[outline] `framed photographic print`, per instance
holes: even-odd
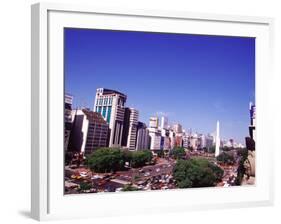
[[[273,203],[272,174],[272,159],[273,147],[270,134],[271,122],[270,112],[273,105],[271,88],[272,84],[271,57],[273,20],[269,18],[161,11],[97,9],[90,7],[41,3],[32,6],[32,201],[32,217],[39,220],[69,218],[181,211],[196,209],[269,205]]]

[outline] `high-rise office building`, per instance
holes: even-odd
[[[137,110],[133,108],[125,108],[124,125],[124,127],[122,139],[122,144],[120,145],[124,146],[129,149],[132,150],[136,149],[137,134],[138,124],[138,120],[139,114],[138,110]]]
[[[138,122],[137,130],[137,134],[136,149],[137,150],[149,149],[149,132],[145,124],[146,123]]]
[[[106,147],[108,140],[108,124],[99,113],[94,112],[87,109],[80,110],[74,110],[74,118],[72,127],[72,131],[70,136],[69,147],[69,151],[76,152],[82,152],[88,154],[92,152],[96,149],[100,147]]]
[[[127,147],[128,137],[129,132],[130,120],[130,115],[131,113],[130,108],[126,107],[124,110],[124,117],[123,130],[121,142],[121,146],[123,147]]]
[[[64,104],[64,150],[67,151],[69,142],[70,135],[72,127],[72,108],[73,96],[69,95],[70,94],[65,94],[64,101],[65,101]]]
[[[98,90],[97,88],[94,106],[94,111],[100,113],[107,122],[109,124],[110,132],[109,143],[109,147],[120,147],[121,145],[123,130],[124,122],[125,104],[127,97],[126,95],[120,92],[113,90],[103,88],[99,88]]]
[[[153,150],[160,150],[161,148],[161,130],[159,128],[159,120],[157,116],[155,117],[150,117],[149,124],[149,129],[148,127],[149,133],[149,141],[150,149]]]
[[[88,121],[88,128],[86,141],[85,148],[85,154],[89,154],[93,152],[96,149],[102,147],[106,147],[108,146],[108,142],[109,126],[108,124],[99,113],[87,110],[82,110],[86,116]]]

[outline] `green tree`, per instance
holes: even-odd
[[[186,160],[178,160],[173,170],[173,175],[178,187],[181,188],[200,187],[204,187],[215,186],[218,181],[220,181],[223,175],[223,170],[214,164],[205,159],[198,159],[192,158],[194,159]]]
[[[223,152],[217,157],[217,161],[221,162],[222,163],[230,165],[235,163],[235,159],[233,155],[229,153]]]
[[[81,191],[83,191],[91,189],[92,186],[91,183],[81,182],[83,183],[80,183],[79,187]]]
[[[142,151],[138,151],[132,152],[131,162],[131,166],[135,168],[140,167],[146,165],[146,163],[152,162],[151,161],[153,156],[151,151],[149,150],[140,150]]]
[[[185,150],[184,148],[180,147],[176,148],[175,148],[171,150],[170,155],[175,159],[181,159],[186,155]]]
[[[114,172],[118,170],[123,170],[127,158],[127,154],[124,153],[124,152],[117,148],[100,148],[95,151],[90,155],[86,158],[86,163],[92,171],[99,172]]]
[[[248,156],[248,150],[245,148],[240,148],[242,149],[237,149],[237,155],[243,157],[241,158],[245,160]]]

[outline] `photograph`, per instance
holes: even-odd
[[[256,37],[207,35],[203,34],[99,29],[89,29],[64,27],[64,100],[64,150],[64,158],[64,195],[92,193],[167,190],[212,187],[217,188],[255,186],[255,150],[256,134],[255,71],[256,63],[255,56]]]

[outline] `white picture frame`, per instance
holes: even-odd
[[[103,9],[87,6],[41,3],[32,5],[32,140],[32,163],[31,174],[32,178],[31,191],[31,213],[33,218],[39,220],[109,216],[148,213],[184,211],[194,209],[206,209],[271,205],[273,201],[273,144],[270,133],[272,121],[270,111],[273,106],[272,77],[273,19],[269,18],[181,12],[139,10]],[[214,35],[251,36],[256,38],[256,89],[257,121],[257,171],[256,185],[247,187],[215,188],[175,190],[160,192],[151,192],[94,194],[67,196],[63,195],[63,94],[64,90],[63,79],[63,27],[97,28],[108,29],[173,32]]]

